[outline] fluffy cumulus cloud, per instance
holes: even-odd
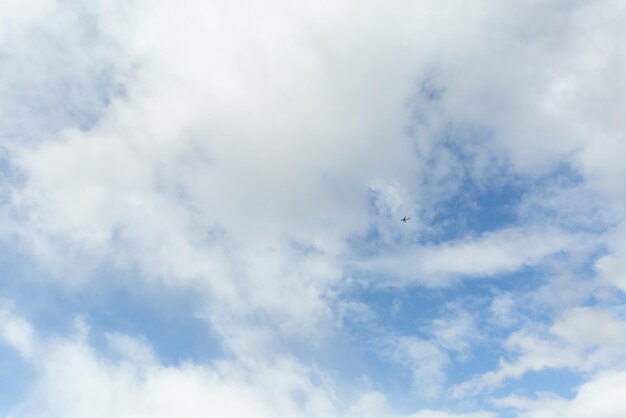
[[[392,5],[379,1],[200,1],[8,0],[0,7],[0,245],[8,256],[0,258],[0,319],[1,357],[18,355],[24,380],[17,400],[0,400],[0,412],[19,417],[145,416],[340,417],[484,418],[514,410],[522,416],[620,416],[615,388],[623,379],[625,332],[624,294],[626,125],[626,56],[622,47],[626,10],[620,0],[524,0],[511,5],[491,0],[400,1]],[[132,300],[148,300],[149,312],[159,312],[163,300],[191,294],[194,302],[177,304],[179,317],[202,322],[202,332],[214,338],[220,353],[172,362],[160,358],[162,339],[154,338],[155,318],[125,317],[118,327],[104,321],[102,312],[137,312]],[[525,375],[566,369],[584,381],[519,395]],[[130,295],[113,307],[94,300],[107,291]]]
[[[504,406],[515,408],[521,411],[520,416],[525,418],[554,417],[564,416],[573,417],[600,417],[605,418],[622,416],[626,411],[623,404],[620,400],[622,386],[626,377],[623,370],[602,374],[593,378],[581,386],[572,400],[546,394],[542,394],[535,399],[515,397],[509,397],[499,400],[498,403]]]

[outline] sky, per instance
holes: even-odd
[[[186,0],[7,0],[0,2],[0,418],[164,417],[277,418],[604,418],[625,416],[626,358],[626,74],[626,3],[620,0],[410,0],[272,0]]]

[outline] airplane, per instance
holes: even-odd
[[[405,223],[409,220],[410,220],[410,216],[408,219],[405,215],[404,218],[401,219],[401,221]]]

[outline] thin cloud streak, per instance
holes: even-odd
[[[372,258],[356,263],[357,268],[368,274],[374,274],[379,277],[375,281],[384,286],[399,286],[422,285],[432,287],[450,286],[464,278],[486,278],[513,273],[525,268],[534,267],[548,262],[551,257],[584,248],[593,249],[597,237],[574,234],[556,229],[533,227],[519,227],[487,233],[475,238],[468,237],[460,240],[433,245],[394,249],[397,254]]]

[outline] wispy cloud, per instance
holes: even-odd
[[[488,372],[453,388],[453,395],[460,397],[485,390],[492,390],[500,386],[506,379],[517,379],[529,372],[535,372],[547,369],[567,369],[588,373],[624,367],[624,358],[621,354],[626,346],[626,321],[600,309],[585,307],[570,309],[547,330],[523,329],[512,334],[506,342],[506,348],[514,353],[517,358],[513,361],[501,360],[498,370]]]
[[[359,417],[402,418],[393,412],[383,394],[364,390],[356,394],[355,402],[347,406],[338,399],[332,378],[289,357],[277,356],[270,360],[248,362],[244,364],[231,360],[225,360],[203,365],[187,362],[178,366],[163,366],[150,347],[142,338],[113,333],[106,335],[108,349],[116,353],[113,357],[89,344],[89,333],[72,337],[40,338],[27,321],[6,309],[3,313],[3,322],[13,329],[28,329],[29,343],[15,343],[15,332],[2,335],[21,352],[36,345],[36,350],[26,359],[35,369],[35,381],[27,396],[12,408],[11,415],[27,417],[79,417],[87,415],[109,416],[166,417],[181,413],[193,417],[225,411],[232,417],[269,417],[273,416],[354,418]],[[426,410],[410,417],[490,417],[492,414],[452,414]]]
[[[384,285],[398,286],[417,284],[429,286],[447,286],[462,278],[482,278],[508,274],[524,268],[533,267],[548,262],[550,257],[591,245],[592,241],[586,237],[554,228],[520,227],[487,233],[477,237],[471,237],[435,245],[427,245],[394,249],[394,254],[378,257],[373,257],[356,264],[366,272],[370,271],[380,277],[374,280]]]

